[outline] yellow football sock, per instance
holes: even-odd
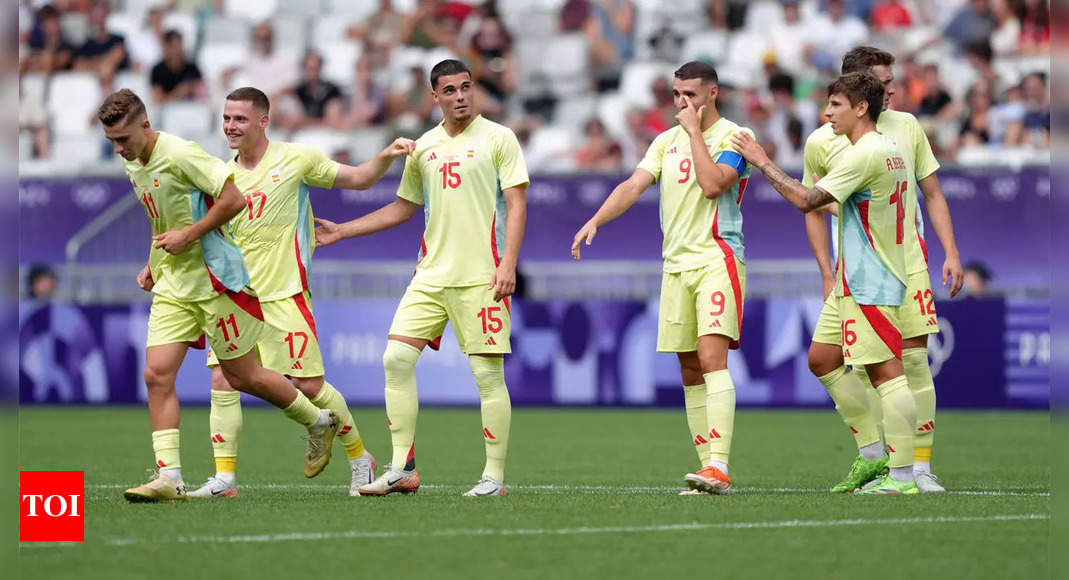
[[[934,384],[929,365],[927,348],[909,348],[902,351],[902,359],[905,375],[907,379],[916,404],[917,418],[914,443],[916,449],[927,448],[927,458],[916,458],[917,461],[930,461],[931,449],[934,439],[934,418],[936,410],[936,396]]]
[[[683,386],[687,421],[691,436],[691,440],[695,446],[701,465],[706,465],[710,458],[710,449],[708,437],[709,430],[706,411],[706,384]]]
[[[511,420],[511,403],[504,377],[503,366],[503,357],[476,356],[469,356],[469,362],[479,391],[481,403],[481,413],[486,456],[486,462],[483,475],[503,483]]]
[[[161,470],[180,469],[181,465],[179,448],[180,444],[179,429],[176,428],[157,431],[152,432],[152,439],[157,468]]]
[[[418,412],[418,397],[417,384],[414,369],[420,355],[420,350],[406,343],[389,340],[383,355],[383,363],[385,374],[385,401],[393,448],[392,464],[394,468],[410,470],[415,469],[414,442]]]
[[[893,468],[911,466],[914,460],[914,439],[913,434],[916,422],[916,406],[905,375],[884,382],[877,388],[883,408],[885,439],[890,457],[888,466]]]
[[[349,460],[361,457],[365,450],[363,442],[347,404],[342,394],[328,382],[324,382],[319,392],[311,401],[317,408],[333,410],[339,421],[339,428],[337,437],[345,447]]]
[[[828,391],[835,405],[836,410],[846,425],[850,428],[859,449],[876,442],[880,441],[880,435],[876,424],[869,409],[869,396],[865,387],[855,374],[848,371],[844,366],[818,378]]]
[[[706,418],[709,429],[707,435],[709,442],[709,457],[708,464],[714,462],[729,463],[736,402],[734,385],[729,373],[726,369],[704,374],[706,389]]]
[[[872,385],[864,366],[860,365],[853,368],[853,374],[860,380],[864,387],[869,400],[868,405],[870,420],[875,424],[880,441],[883,441],[883,412],[880,397],[876,390]]]
[[[302,393],[298,390],[296,400],[282,411],[286,416],[306,427],[312,426],[319,420],[320,414],[320,410]]]
[[[209,420],[213,453],[215,460],[217,473],[235,473],[238,443],[243,423],[243,416],[240,401],[240,391],[225,391],[211,390],[211,406]]]

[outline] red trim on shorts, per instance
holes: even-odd
[[[869,201],[863,201],[858,204],[858,208],[860,217],[862,224],[871,246],[875,248],[874,242],[869,225]]]
[[[491,228],[491,246],[494,262],[495,267],[500,265],[500,258],[499,251],[496,240],[496,212],[495,212],[492,223]]]
[[[428,345],[432,350],[439,351],[441,347],[442,334],[429,342]]]
[[[729,349],[738,349],[740,345],[743,312],[742,302],[743,298],[741,288],[741,283],[738,274],[737,266],[733,250],[727,242],[718,236],[718,220],[719,206],[714,213],[712,232],[714,239],[720,248],[724,255],[724,260],[728,275],[731,283],[731,287],[735,301],[737,314],[737,327],[740,334],[740,338],[731,341],[729,345]]]
[[[314,337],[318,340],[316,324],[313,315],[305,298],[301,292],[292,297],[296,305],[309,327]]]
[[[258,298],[244,291],[235,292],[226,289],[225,293],[227,297],[239,307],[258,320],[263,322],[264,318],[260,303]]]
[[[846,279],[845,272],[845,268],[841,261],[841,247],[840,250],[840,259],[837,263],[837,268],[841,273],[842,282],[843,286],[843,295],[844,297],[852,295]]]
[[[206,334],[202,334],[199,338],[194,341],[188,343],[189,347],[195,349],[202,350],[206,348],[207,339]]]
[[[923,255],[926,266],[928,266],[929,262],[928,251],[925,241],[919,230],[917,230],[917,235],[918,239]]]
[[[308,290],[307,273],[301,258],[300,244],[298,235],[295,231],[294,241],[295,245],[296,261],[302,286],[302,290]]]
[[[740,180],[739,185],[739,190],[737,200],[737,205],[741,207],[743,196],[748,184],[749,178],[745,178]]]
[[[503,299],[504,305],[508,313],[511,314],[511,310],[510,297],[506,296]]]
[[[860,309],[870,325],[881,339],[889,348],[894,356],[898,359],[902,359],[902,337],[900,332],[884,315],[877,306],[871,305],[859,305]]]

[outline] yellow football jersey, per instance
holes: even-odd
[[[146,165],[136,159],[124,162],[124,169],[151,222],[154,235],[187,227],[203,217],[219,195],[225,183],[233,174],[226,164],[206,152],[198,144],[164,132],[159,132],[157,141]],[[162,249],[150,248],[149,262],[154,282],[153,292],[183,302],[189,302],[210,299],[227,289],[238,292],[249,283],[249,275],[240,251],[223,227],[204,235],[180,254],[172,255]]]
[[[505,234],[508,215],[503,190],[530,183],[519,141],[510,129],[478,115],[459,135],[450,138],[441,123],[418,138],[414,152],[407,157],[397,196],[424,207],[425,226],[415,278],[426,284],[444,287],[466,286],[489,283],[505,249]]]
[[[270,141],[264,156],[253,170],[245,169],[233,158],[228,165],[235,176],[235,183],[245,197],[247,207],[230,221],[230,228],[234,239],[243,252],[250,276],[250,285],[263,302],[289,297],[308,290],[308,270],[315,245],[313,216],[308,187],[332,188],[340,165],[314,148],[298,144]]]
[[[880,115],[877,124],[877,129],[880,133],[893,137],[906,163],[911,176],[905,201],[906,221],[910,228],[905,241],[907,272],[911,274],[927,270],[927,250],[924,238],[924,225],[917,198],[918,192],[917,183],[935,172],[939,166],[923,128],[913,114],[885,109]],[[802,183],[809,188],[814,184],[813,174],[825,176],[832,158],[849,146],[849,139],[844,135],[835,135],[830,124],[823,124],[807,138],[804,154],[805,165]]]
[[[706,199],[698,183],[690,148],[690,138],[684,129],[678,125],[658,135],[637,167],[648,171],[660,185],[660,219],[663,238],[662,254],[665,272],[679,272],[702,267],[733,254],[745,263],[742,223],[741,203],[750,173],[750,165],[732,148],[731,137],[739,131],[747,132],[752,136],[754,132],[722,117],[703,132],[703,139],[714,161],[732,166],[739,173],[739,179],[728,192],[712,200]]]

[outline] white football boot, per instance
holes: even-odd
[[[209,480],[196,490],[186,493],[189,498],[210,498],[214,497],[229,498],[234,498],[238,496],[238,491],[236,485],[236,481],[228,482],[220,478],[213,476]]]
[[[352,478],[349,492],[350,496],[360,496],[359,488],[370,484],[374,481],[375,473],[377,467],[375,459],[369,451],[365,450],[364,454],[360,457],[350,462]]]
[[[462,496],[475,497],[504,496],[507,492],[506,486],[503,482],[499,482],[489,477],[484,477],[472,488]]]

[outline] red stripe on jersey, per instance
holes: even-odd
[[[731,288],[735,301],[738,327],[740,330],[740,340],[732,340],[729,346],[730,349],[738,349],[740,345],[743,310],[743,297],[734,252],[730,245],[724,240],[718,236],[718,215],[719,209],[718,206],[714,213],[712,232],[714,239],[724,255],[724,261],[731,284]]]
[[[250,294],[244,291],[236,292],[226,290],[227,297],[239,307],[258,320],[263,321],[264,319],[260,303],[257,297]]]
[[[507,312],[511,315],[511,308],[510,297],[506,296],[502,298]]]
[[[889,348],[897,359],[902,359],[902,337],[900,332],[884,315],[877,306],[871,305],[859,305],[862,312],[870,325],[881,339]]]
[[[204,197],[206,208],[210,211],[214,204],[214,199],[212,196],[205,194]],[[225,236],[224,231],[220,225],[216,230],[219,234]]]
[[[218,293],[223,293],[228,291],[225,285],[219,280],[215,277],[207,263],[208,262],[204,262],[205,267],[210,279],[211,284],[214,290]]]
[[[295,237],[294,237],[296,261],[303,290],[308,290],[307,273],[301,257],[301,251],[300,247],[299,234],[295,232]]]
[[[309,327],[313,335],[318,339],[317,330],[313,314],[302,292],[293,296],[293,299],[296,305]]]
[[[746,178],[739,181],[739,188],[737,200],[737,205],[741,206],[742,201],[746,188],[748,184],[749,178]]]
[[[863,201],[858,203],[858,208],[860,217],[862,224],[871,246],[875,247],[874,241],[870,231],[869,222],[869,201]]]
[[[500,264],[500,258],[498,246],[496,240],[496,212],[495,212],[491,227],[491,247],[494,260],[495,267]]]
[[[919,230],[918,229],[917,234],[918,240],[921,248],[926,266],[928,266],[929,260],[927,247],[924,239]]]

